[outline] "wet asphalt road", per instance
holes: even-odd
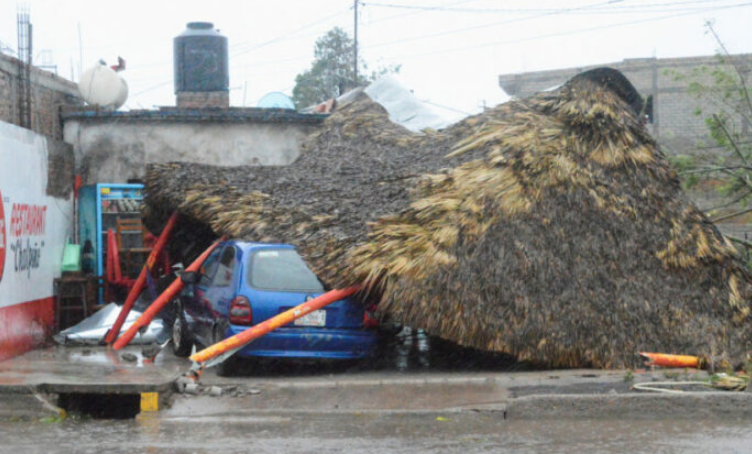
[[[204,379],[211,384],[236,384],[261,388],[261,394],[215,399],[178,396],[171,409],[140,415],[134,420],[97,420],[73,417],[61,422],[0,422],[0,454],[47,453],[157,453],[318,453],[573,453],[752,453],[752,423],[747,420],[722,419],[676,420],[584,420],[580,419],[508,420],[503,411],[440,409],[507,397],[507,393],[519,394],[515,387],[489,380],[465,390],[462,385],[442,382],[443,378],[465,373],[483,374],[529,370],[529,366],[516,363],[503,356],[477,353],[431,341],[418,333],[402,334],[391,344],[392,354],[380,356],[381,361],[344,365],[274,365],[268,368],[250,362],[237,378],[221,379],[208,374]],[[582,384],[591,378],[567,376],[565,372],[525,372],[549,384],[566,380]],[[401,376],[413,380],[419,377],[440,379],[438,383],[396,387],[402,394],[391,391],[385,379],[399,380]],[[337,388],[328,385],[343,379],[379,382],[379,395],[366,385]],[[608,392],[625,385],[621,376],[602,379],[605,388],[595,392]],[[294,381],[299,388],[281,386]]]
[[[405,453],[620,453],[748,453],[752,451],[752,428],[748,422],[720,421],[713,422],[683,421],[506,421],[496,412],[430,413],[359,413],[265,414],[261,416],[204,416],[176,415],[168,413],[125,421],[66,421],[59,423],[30,423],[14,422],[0,423],[0,453],[97,453],[150,453],[157,454],[180,453]]]

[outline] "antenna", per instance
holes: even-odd
[[[359,84],[358,79],[358,8],[359,0],[354,0],[354,84],[353,88],[358,87]]]

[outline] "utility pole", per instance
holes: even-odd
[[[359,0],[354,0],[354,85],[353,89],[359,85],[358,80],[358,8]]]

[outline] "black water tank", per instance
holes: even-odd
[[[174,52],[175,92],[201,92],[228,91],[229,83],[228,44],[227,38],[214,29],[213,24],[208,22],[192,22],[187,24],[187,29],[174,39]]]

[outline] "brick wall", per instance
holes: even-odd
[[[229,108],[229,92],[225,91],[216,91],[214,92],[178,92],[176,95],[176,103],[178,108],[189,109],[220,108],[227,109]]]
[[[703,117],[695,115],[695,111],[699,108],[708,113],[717,110],[717,106],[709,105],[707,100],[700,100],[688,92],[689,83],[693,80],[706,83],[712,83],[710,75],[693,75],[693,70],[704,67],[713,68],[719,65],[718,59],[714,56],[665,59],[648,58],[644,59],[627,59],[620,62],[586,67],[503,75],[499,76],[500,86],[511,96],[524,97],[561,84],[581,72],[597,67],[607,66],[622,71],[644,97],[654,95],[654,123],[648,126],[651,132],[659,141],[668,153],[689,153],[699,140],[707,140],[707,130]],[[732,57],[744,68],[752,68],[752,54],[740,54]],[[686,76],[683,80],[677,80],[677,75]],[[747,71],[747,79],[752,83],[752,78]]]
[[[61,141],[63,137],[63,130],[60,113],[63,106],[74,106],[83,104],[78,93],[77,85],[52,73],[33,67],[31,71],[31,117],[32,130],[36,132]],[[18,105],[18,83],[19,61],[12,57],[0,54],[0,121],[18,125],[20,121]]]

